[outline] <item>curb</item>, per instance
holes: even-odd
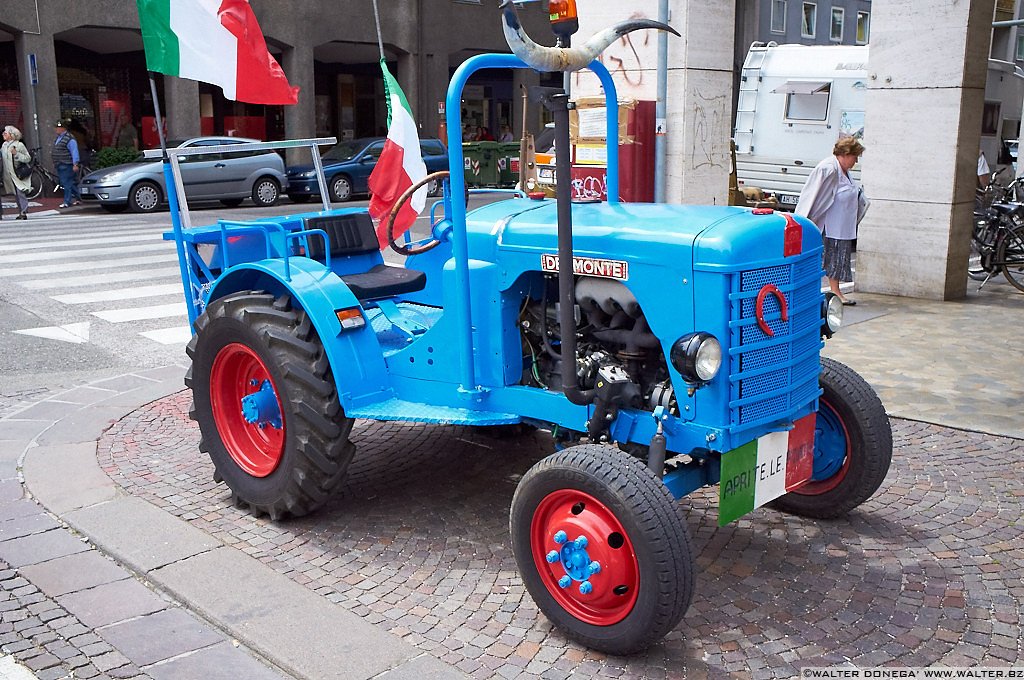
[[[125,495],[96,463],[96,441],[109,426],[137,408],[182,389],[183,367],[174,366],[106,378],[50,397],[4,419],[17,438],[27,442],[18,460],[18,477],[31,497],[60,520],[126,567],[156,591],[166,593],[274,666],[298,678],[466,678],[465,674],[326,600],[237,549],[224,544],[144,500]]]

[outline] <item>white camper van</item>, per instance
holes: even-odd
[[[734,134],[738,188],[755,187],[774,194],[782,208],[794,209],[807,176],[818,162],[832,152],[833,145],[840,135],[855,135],[870,148],[870,120],[865,140],[865,94],[867,87],[868,46],[825,46],[779,45],[772,42],[752,44],[742,68]],[[993,170],[1004,156],[1002,140],[1017,139],[1024,89],[1024,72],[1008,63],[990,59],[981,147]],[[856,167],[850,175],[859,180],[859,171]]]

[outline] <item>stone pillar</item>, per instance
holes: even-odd
[[[873,3],[865,113],[867,150],[862,159],[862,181],[872,204],[859,230],[855,272],[858,290],[943,300],[965,297],[966,275],[989,44],[994,1],[919,0],[912,3]]]
[[[530,87],[539,85],[540,80],[539,73],[531,69],[513,69],[513,78],[512,132],[515,140],[520,140],[523,130],[523,94],[528,95]],[[526,114],[526,130],[536,136],[543,130],[540,126],[540,103],[527,101]]]
[[[666,183],[666,200],[671,203],[706,204],[728,204],[733,68],[733,48],[735,0],[707,3],[672,0],[670,23],[683,37],[668,36],[668,69]]]
[[[162,112],[166,122],[168,139],[183,139],[201,135],[201,129],[199,95],[199,87],[197,82],[192,80],[170,76],[164,76],[164,108]]]
[[[282,67],[291,85],[300,87],[298,103],[294,105],[284,106],[285,139],[300,139],[316,137],[315,122],[315,88],[313,48],[304,44],[299,46],[285,48],[282,57]],[[286,160],[289,165],[311,163],[310,150],[305,149],[287,149]]]
[[[15,33],[15,45],[24,116],[24,127],[22,131],[26,146],[30,148],[40,147],[45,161],[49,165],[49,153],[55,138],[54,124],[61,116],[59,101],[59,90],[53,39],[51,34],[36,35],[28,33]],[[39,84],[32,86],[29,75],[29,54],[35,54]]]

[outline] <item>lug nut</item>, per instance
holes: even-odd
[[[590,594],[593,590],[592,584],[588,581],[583,581],[579,586],[579,592],[584,595]]]
[[[563,531],[560,530],[554,534],[553,539],[555,543],[560,545],[565,543],[567,540],[567,534]]]
[[[567,575],[563,575],[558,582],[559,587],[563,588],[568,588],[572,581],[571,577]]]
[[[586,548],[588,544],[588,539],[584,535],[580,535],[574,542],[574,547],[579,550]]]
[[[554,563],[558,561],[559,557],[559,552],[552,550],[546,555],[546,559],[548,563]]]

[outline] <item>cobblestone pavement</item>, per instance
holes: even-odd
[[[547,677],[695,678],[708,677],[791,677],[806,665],[1005,666],[1024,662],[1021,640],[1024,621],[1024,483],[1019,472],[1024,441],[893,418],[895,447],[892,471],[878,494],[844,520],[819,523],[762,509],[724,528],[717,527],[714,492],[695,493],[681,501],[694,541],[699,571],[695,599],[681,626],[645,654],[628,658],[608,657],[566,641],[538,611],[521,583],[508,543],[508,508],[518,478],[549,450],[550,442],[540,433],[504,441],[464,428],[358,421],[352,435],[358,449],[342,496],[313,516],[281,523],[256,518],[232,506],[226,486],[214,483],[212,464],[198,449],[199,431],[187,417],[189,394],[181,392],[148,404],[115,423],[99,441],[97,457],[102,468],[126,493],[143,498],[419,648],[477,678]]]

